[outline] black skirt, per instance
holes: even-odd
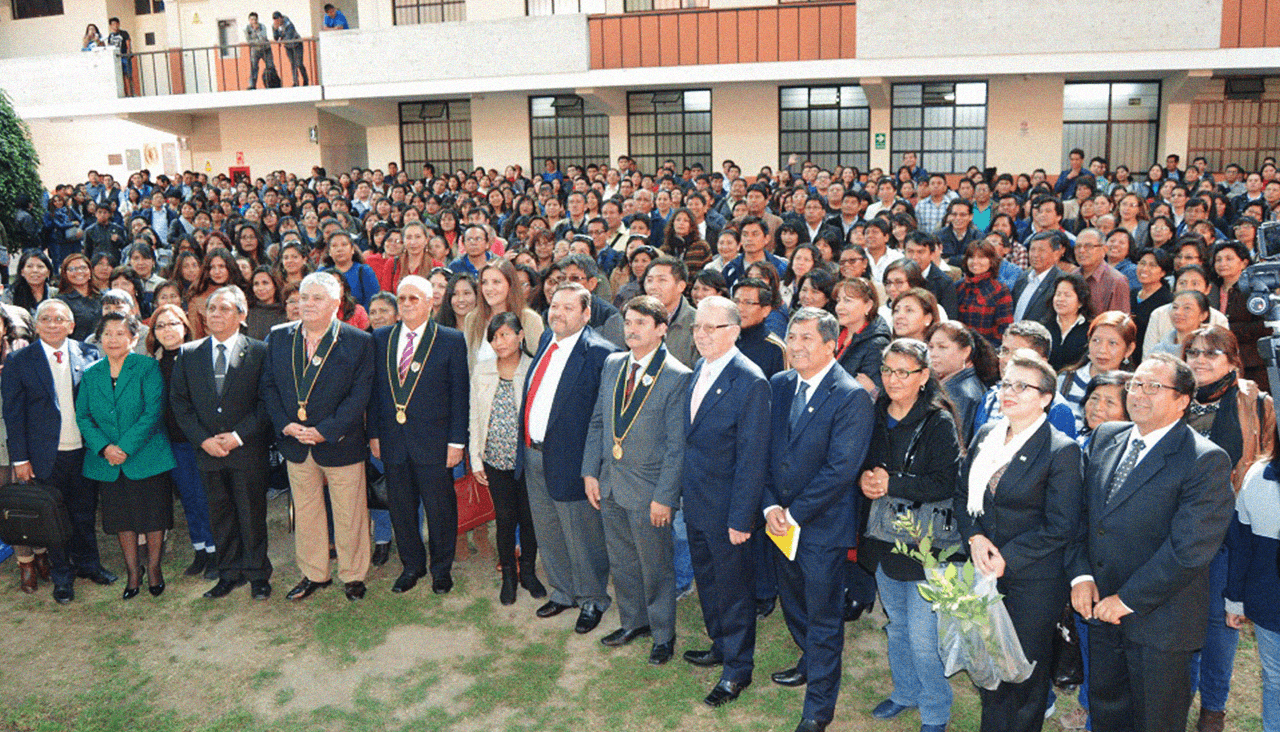
[[[137,480],[127,478],[122,472],[116,481],[100,483],[100,498],[103,532],[112,534],[128,531],[141,533],[171,529],[173,525],[173,511],[172,482],[170,474],[166,471],[157,475]]]

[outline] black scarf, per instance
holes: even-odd
[[[1216,411],[1208,436],[1211,441],[1227,453],[1233,466],[1243,458],[1244,438],[1238,413],[1237,396],[1238,390],[1237,373],[1233,370],[1221,379],[1205,386],[1198,388],[1191,408],[1193,415],[1201,405],[1215,404]]]

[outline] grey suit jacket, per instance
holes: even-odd
[[[687,399],[691,372],[668,351],[664,367],[657,377],[643,406],[622,443],[623,459],[613,458],[613,405],[614,391],[621,372],[629,362],[629,351],[610,355],[604,365],[594,412],[589,428],[583,458],[582,475],[599,479],[601,498],[611,496],[619,505],[632,510],[647,510],[652,501],[675,508],[679,500],[681,471],[683,466],[685,403]]]
[[[669,323],[665,343],[669,353],[689,369],[693,368],[699,357],[693,340],[692,327],[696,313],[696,309],[687,299],[683,299],[674,319]]]
[[[1054,315],[1051,305],[1050,299],[1057,282],[1065,274],[1059,267],[1055,266],[1049,269],[1038,285],[1026,310],[1020,319],[1027,320],[1042,321]],[[1014,308],[1016,312],[1017,305],[1028,283],[1029,276],[1032,270],[1028,269],[1021,274],[1015,283],[1012,294]]]

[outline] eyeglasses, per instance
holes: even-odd
[[[1185,352],[1185,358],[1190,359],[1200,357],[1212,358],[1217,356],[1224,355],[1225,351],[1221,349],[1204,349],[1188,348]]]
[[[700,333],[709,335],[714,333],[716,330],[733,327],[733,324],[703,325],[705,324],[693,324],[691,330],[696,334]]]
[[[1163,384],[1156,382],[1144,382],[1134,379],[1130,379],[1125,385],[1126,390],[1130,393],[1138,393],[1140,390],[1144,395],[1153,396],[1158,394],[1161,389],[1168,389],[1172,391],[1178,391],[1176,387]]]
[[[179,321],[173,320],[175,321],[171,321],[160,323],[156,323],[154,327],[156,331],[180,328],[184,325]]]
[[[840,265],[853,264],[866,261],[865,257],[852,256],[850,257],[844,257],[839,260]]]
[[[42,324],[61,325],[71,323],[73,320],[60,316],[43,316],[38,318],[38,322]]]
[[[743,306],[759,306],[763,304],[757,301],[738,299],[734,298],[733,302],[740,307]]]
[[[901,369],[894,369],[888,366],[882,365],[879,370],[882,375],[887,377],[891,375],[900,380],[906,379],[910,376],[921,372],[925,370],[924,368],[919,368],[911,370]]]
[[[67,268],[67,273],[88,273],[90,270],[90,268],[86,266],[72,266]]]
[[[1006,381],[1002,381],[997,384],[1001,390],[1012,394],[1021,394],[1029,388],[1039,392],[1045,391],[1041,387],[1021,381],[1014,382]]]

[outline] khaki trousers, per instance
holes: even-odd
[[[295,511],[295,548],[297,565],[304,576],[316,583],[330,580],[329,535],[323,491],[327,482],[333,514],[334,540],[337,555],[339,580],[345,583],[365,580],[370,561],[370,531],[364,463],[335,467],[319,466],[309,452],[303,463],[286,462],[292,491]]]

